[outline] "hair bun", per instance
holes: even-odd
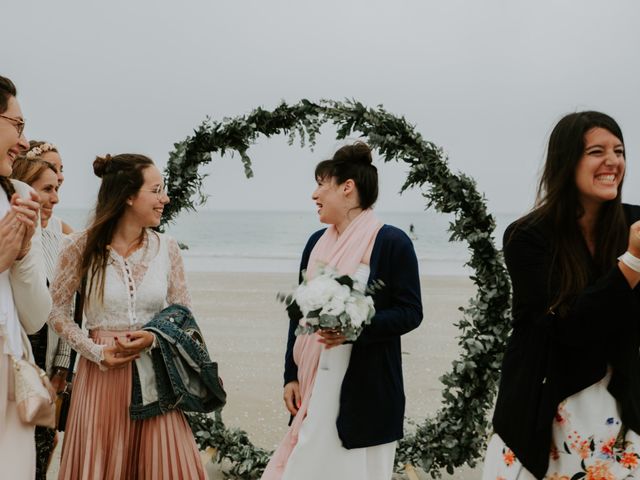
[[[361,141],[357,141],[351,146],[352,152],[352,160],[356,162],[367,164],[373,164],[372,151],[367,143]]]
[[[93,163],[93,167],[94,173],[97,177],[102,178],[107,171],[108,168],[111,163],[112,158],[110,154],[107,154],[103,157],[97,156]]]

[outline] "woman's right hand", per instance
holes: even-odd
[[[300,408],[302,399],[300,394],[299,381],[291,381],[285,385],[284,389],[283,398],[287,409],[291,414],[295,416]]]
[[[0,272],[7,270],[17,258],[21,249],[26,229],[25,225],[17,219],[17,213],[13,210],[9,210],[0,221]]]
[[[140,357],[140,355],[136,353],[132,354],[123,353],[121,348],[117,345],[105,346],[103,352],[103,359],[100,364],[108,369],[113,369],[125,367],[129,363]]]

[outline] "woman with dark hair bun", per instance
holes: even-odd
[[[152,368],[151,351],[156,345],[155,335],[141,328],[169,304],[191,305],[182,261],[176,241],[151,229],[160,224],[164,206],[169,202],[164,186],[162,174],[148,157],[134,153],[96,158],[93,172],[102,179],[92,223],[86,231],[71,234],[61,254],[51,292],[54,305],[48,322],[82,357],[79,362],[66,427],[59,475],[60,479],[204,479],[204,471],[193,435],[181,410],[174,410],[143,420],[131,420],[129,413],[132,393],[133,361],[138,376]],[[88,338],[69,315],[77,290],[84,291],[84,311]],[[148,385],[143,383],[143,395],[151,395]]]
[[[0,463],[3,479],[33,479],[36,471],[34,426],[23,423],[19,416],[15,396],[15,383],[11,357],[35,361],[26,335],[36,333],[44,325],[51,306],[51,301],[46,287],[40,243],[40,235],[38,222],[39,196],[24,182],[9,179],[16,157],[29,146],[23,134],[24,122],[15,86],[8,78],[0,76]]]
[[[320,162],[314,171],[317,187],[312,196],[321,222],[330,226],[311,235],[303,252],[300,271],[307,271],[307,278],[312,278],[320,265],[329,265],[342,274],[348,274],[363,286],[375,280],[384,282],[384,287],[373,295],[376,314],[355,341],[348,343],[340,330],[326,329],[312,335],[294,336],[300,318],[291,311],[284,372],[284,402],[293,419],[290,428],[268,465],[262,478],[266,480],[284,479],[387,480],[392,476],[397,439],[402,439],[405,401],[402,375],[400,337],[418,326],[423,320],[418,265],[412,242],[404,232],[377,219],[372,209],[378,194],[377,169],[373,166],[370,148],[363,141],[340,148],[331,159]],[[318,368],[320,362],[328,368]]]
[[[622,204],[621,196],[626,160],[624,141],[620,127],[610,116],[598,112],[586,111],[567,115],[558,122],[550,136],[547,156],[534,210],[509,226],[504,234],[504,256],[513,287],[513,330],[507,344],[493,422],[495,433],[489,442],[483,475],[483,480],[582,479],[622,480],[638,478],[640,459],[640,242],[640,206]]]

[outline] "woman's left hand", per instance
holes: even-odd
[[[152,345],[155,337],[153,333],[143,330],[127,333],[125,337],[116,337],[116,345],[118,348],[118,352],[127,355],[132,355],[140,353]]]
[[[324,344],[326,349],[329,349],[338,346],[346,342],[346,338],[339,330],[333,329],[323,329],[318,331],[318,333],[322,338],[318,341],[323,344]]]

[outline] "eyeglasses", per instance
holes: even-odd
[[[156,195],[159,199],[166,195],[166,189],[164,185],[159,185],[152,189],[141,189],[141,191],[145,191],[153,193],[157,194]]]
[[[19,136],[22,136],[25,126],[25,121],[21,119],[0,114],[0,117],[9,120],[15,127],[17,131]]]

